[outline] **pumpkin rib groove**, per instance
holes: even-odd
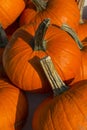
[[[81,75],[81,81],[83,76],[84,77],[84,66],[82,61],[80,65],[81,66],[81,70],[83,71],[80,71]],[[83,78],[83,79],[84,79],[85,78]]]
[[[28,68],[27,64],[25,63],[25,67],[23,68],[24,69],[24,72],[23,72],[24,74],[22,75],[22,79],[21,79],[21,87],[25,89],[25,85],[24,84],[25,84],[25,81],[23,80],[24,79],[24,76],[26,72],[25,72],[27,69]],[[23,87],[24,86],[24,87]]]
[[[11,17],[9,20],[10,15],[9,17],[9,12],[7,15],[6,12],[3,8],[3,6],[2,8],[0,4],[0,13],[1,11],[3,15],[4,13],[6,20],[7,18],[7,21],[11,20],[12,21]]]
[[[21,61],[23,60],[24,55],[23,57],[19,57],[17,63],[16,63],[16,68],[15,68],[15,71],[14,71],[15,73],[13,74],[13,77],[16,77],[14,76],[17,71],[17,66],[19,69],[21,64],[20,64],[19,59]],[[23,69],[21,70],[21,73],[23,74],[26,68],[25,68],[26,64],[25,64],[27,62],[25,61],[25,63],[23,62],[22,66],[23,66]],[[22,85],[22,80],[24,75],[20,75],[21,77],[20,77],[20,80],[18,82],[20,81],[20,83],[19,84]],[[24,64],[25,64],[25,65]],[[13,80],[14,80],[14,79]],[[17,85],[17,84],[16,85]]]
[[[70,97],[70,99],[72,102],[71,103],[73,102],[74,103],[74,106],[76,106],[77,109],[78,109],[78,115],[80,114],[80,117],[82,116],[82,117],[85,117],[84,114],[81,110],[82,108],[80,109],[80,107],[77,105],[77,103],[75,99],[74,96],[73,96],[74,94],[72,93],[73,91],[71,92],[71,91],[67,92],[67,96],[69,96]],[[79,91],[76,89],[76,91],[74,92]],[[65,98],[68,98],[65,96]],[[73,125],[71,125],[73,127]],[[75,128],[73,129],[74,130]],[[75,95],[76,96],[76,94]],[[65,112],[67,114],[67,113]],[[78,92],[77,92],[78,93]],[[61,98],[62,99],[62,98]],[[73,101],[74,101],[74,102]],[[70,103],[69,103],[70,104]],[[64,104],[63,105],[64,105]],[[66,110],[66,109],[65,109]],[[78,118],[77,118],[78,119]],[[70,123],[70,122],[69,122]]]
[[[61,95],[61,102],[63,103],[61,103],[65,117],[66,117],[66,120],[71,129],[72,130],[73,130],[75,129],[71,127],[73,127],[69,119],[68,118],[66,111],[64,110],[67,110],[63,108],[65,108],[64,103]]]
[[[50,106],[50,110],[49,108],[50,112],[50,118],[52,122],[51,124],[53,125],[54,130],[56,130],[53,120],[52,115],[51,104]]]
[[[8,118],[8,119],[11,125],[12,124],[13,125],[9,115],[8,114],[7,107],[9,107],[4,105],[5,114],[9,116],[5,117]],[[13,100],[12,101],[13,97],[10,97],[10,105],[11,104],[11,103],[14,104],[14,105],[15,107],[15,104],[14,103],[15,101],[13,103]],[[4,89],[12,89],[9,87],[10,88],[5,87],[1,89],[3,90],[2,91],[4,91]],[[10,95],[10,92],[12,95],[12,91],[11,93],[10,90],[8,95]],[[9,101],[9,99],[5,99],[8,101]],[[9,106],[12,107],[13,105],[11,105]],[[3,102],[2,105],[3,107]],[[1,101],[0,103],[1,105]],[[2,93],[3,93],[4,92],[2,92]],[[3,96],[3,98],[4,98],[4,97]],[[12,110],[13,109],[11,109],[11,110]],[[14,122],[13,121],[13,123],[14,123]]]
[[[22,73],[20,81],[20,84],[23,88],[22,84],[23,86],[23,84],[24,79],[23,81],[24,77],[25,70],[26,70],[28,66],[27,67],[26,61],[22,63],[24,64],[23,67]],[[20,66],[20,65],[19,64],[19,66]]]
[[[79,105],[77,105],[77,102],[75,98],[76,98],[73,93],[70,92],[70,95],[72,99],[76,105],[78,109],[83,116],[84,118],[85,116],[83,112],[82,112],[80,108],[81,106],[79,108]],[[72,97],[72,95],[73,95],[73,96]]]

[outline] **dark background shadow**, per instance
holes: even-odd
[[[85,6],[83,10],[83,14],[82,18],[85,19],[87,19],[87,6]]]

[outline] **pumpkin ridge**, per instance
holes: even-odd
[[[83,112],[82,112],[80,108],[77,104],[77,102],[73,93],[71,91],[70,93],[71,99],[72,99],[77,107],[81,114],[85,117]],[[72,97],[72,95],[73,95],[73,96]]]
[[[50,116],[50,118],[52,123],[51,124],[53,126],[54,130],[56,130],[55,126],[52,118],[52,112],[51,112],[51,109],[49,109],[49,111],[48,112],[50,112],[49,116]],[[51,105],[50,105],[51,106]],[[51,108],[51,107],[50,108]]]
[[[66,111],[65,113],[66,108],[65,110],[64,107],[63,97],[61,95],[61,102],[63,103],[61,103],[63,110],[65,117],[66,115],[66,120],[71,129],[72,130],[73,130],[75,129],[71,127],[73,127],[68,117]],[[68,93],[66,94],[70,96]],[[65,98],[66,98],[66,97],[65,96]]]
[[[3,7],[0,5],[0,12],[2,12],[2,14],[4,14],[5,15],[5,17],[7,19],[7,21],[9,21],[9,22],[13,20],[11,18],[9,19],[10,16],[9,16],[9,13],[7,15],[5,9],[3,9]],[[9,21],[9,20],[11,20]]]

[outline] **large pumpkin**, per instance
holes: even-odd
[[[26,97],[24,93],[20,90],[11,84],[9,80],[5,79],[1,80],[0,78],[0,130],[11,130],[9,129],[16,130],[21,130],[21,129],[23,126],[26,120],[26,119],[28,112],[28,105]]]
[[[55,76],[54,68],[50,71],[47,70],[51,69],[50,65],[48,68],[48,60],[47,63],[47,67],[45,61],[44,65],[47,71],[44,72],[46,72],[48,73],[48,76],[52,84],[52,88],[53,87],[55,86],[54,83],[56,80],[56,84],[57,90],[56,88],[57,95],[54,97],[52,97],[52,96],[44,100],[46,101],[42,102],[36,110],[33,116],[32,125],[33,130],[72,130],[86,130],[87,128],[87,93],[87,80],[78,82],[78,83],[72,85],[70,89],[69,90],[63,88],[68,88],[61,80],[61,79],[57,74],[54,78],[53,73],[54,73]],[[62,93],[60,94],[58,93],[61,89],[62,91]],[[53,72],[51,74],[52,75],[49,75],[49,72]],[[68,90],[67,91],[64,92],[64,90]],[[59,78],[55,78],[56,76]],[[53,75],[53,79],[52,77]],[[57,91],[58,89],[58,92]]]
[[[17,30],[13,35],[7,46],[5,48],[3,55],[3,63],[5,71],[12,82],[17,86],[25,90],[36,91],[34,90],[43,91],[43,90],[47,91],[49,87],[48,88],[49,84],[48,81],[47,81],[45,76],[40,65],[39,60],[44,56],[50,55],[51,56],[56,67],[63,80],[72,80],[75,76],[79,68],[79,67],[81,60],[81,53],[78,47],[70,35],[64,31],[57,27],[50,24],[49,25],[50,20],[48,19],[46,19],[42,21],[42,22],[37,29],[37,31],[35,25],[31,24],[30,25],[26,25]]]
[[[31,22],[39,24],[42,20],[46,18],[50,18],[51,19],[51,23],[54,24],[61,26],[61,24],[65,23],[71,26],[72,28],[77,29],[78,24],[80,19],[80,12],[78,8],[77,3],[73,0],[68,0],[70,1],[66,0],[65,1],[63,0],[39,0],[41,1],[37,0],[32,0],[32,3],[30,0],[27,5],[27,6],[20,17],[20,26],[25,25],[23,24],[27,24]]]
[[[76,130],[86,130],[87,128],[87,95],[86,97],[87,91],[87,80],[85,81],[80,81],[80,82],[73,85],[71,89],[56,97],[47,99],[42,103],[40,105],[37,109],[34,114],[32,126],[33,128],[33,130],[71,130],[69,129]]]
[[[22,12],[24,10],[25,6],[25,0],[0,0],[0,22],[5,30],[5,28],[6,28],[14,22]]]

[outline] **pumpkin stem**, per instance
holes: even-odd
[[[42,50],[45,51],[46,49],[46,41],[44,39],[45,34],[50,23],[50,19],[48,18],[46,19],[44,19],[39,26],[35,33],[35,35],[33,39],[34,49],[36,51]]]
[[[38,12],[45,10],[47,6],[48,0],[31,0],[35,6]]]
[[[61,27],[61,29],[69,33],[75,41],[80,49],[83,49],[83,45],[75,31],[67,25],[65,24],[64,23]]]
[[[83,18],[82,18],[84,6],[85,0],[79,0],[78,3],[78,7],[80,11],[80,24],[83,23],[84,23]]]
[[[8,41],[7,36],[1,24],[0,25],[0,48],[3,48],[7,45]]]
[[[45,56],[47,57],[42,58],[40,61],[42,67],[46,75],[46,77],[47,77],[49,82],[50,82],[54,95],[55,96],[56,96],[67,90],[69,87],[65,85],[65,84],[60,77],[56,71],[55,67],[54,66],[50,56]]]

